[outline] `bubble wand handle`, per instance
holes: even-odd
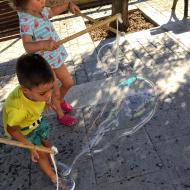
[[[76,38],[95,29],[99,27],[103,26],[114,21],[115,20],[119,18],[121,18],[121,14],[119,13],[102,21],[96,23],[90,27],[87,28],[79,32],[67,37],[63,39],[58,42],[60,45]]]
[[[5,144],[14,146],[27,149],[34,149],[38,151],[45,152],[51,154],[55,154],[54,150],[53,149],[41,146],[29,145],[23,143],[18,141],[8,139],[4,138],[0,138],[0,142],[1,144]]]
[[[98,21],[97,20],[90,17],[83,13],[79,12],[78,15],[90,21],[91,22],[96,23],[100,22]],[[108,26],[106,26],[106,29],[110,30],[112,32],[117,34],[117,30],[115,28]],[[121,35],[121,32],[118,33]]]

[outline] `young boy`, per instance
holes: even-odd
[[[46,147],[50,147],[48,140],[48,136],[49,126],[46,120],[42,117],[42,113],[45,107],[45,105],[49,103],[51,98],[54,80],[54,76],[52,70],[49,65],[44,58],[37,54],[27,54],[20,57],[17,62],[16,69],[17,77],[20,85],[15,88],[10,94],[6,100],[3,107],[3,121],[4,131],[6,136],[11,137],[23,143],[30,145],[42,145]],[[34,150],[30,150],[31,158],[33,162],[37,162],[42,170],[50,179],[55,185],[56,182],[56,177],[55,173],[52,169],[49,159],[49,155],[46,153]],[[74,189],[74,181],[70,180],[63,189]]]

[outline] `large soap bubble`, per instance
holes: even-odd
[[[63,175],[69,175],[72,169],[79,158],[86,153],[90,154],[94,154],[99,153],[110,147],[110,145],[117,143],[118,139],[124,136],[132,135],[144,126],[153,116],[156,110],[157,104],[157,99],[155,85],[149,80],[143,77],[137,76],[134,74],[130,74],[131,76],[121,80],[117,83],[114,81],[111,87],[112,91],[110,91],[105,100],[99,100],[97,104],[92,109],[89,119],[89,125],[87,129],[87,138],[84,140],[85,144],[82,150],[74,159],[71,165],[64,171]],[[108,74],[112,74],[117,72],[119,67],[120,63],[124,58],[120,49],[119,48],[120,37],[117,31],[117,37],[115,41],[106,44],[101,47],[98,52],[98,62],[100,63],[102,71]],[[103,142],[104,137],[110,133],[114,136],[111,141],[107,142],[108,143]],[[130,68],[130,72],[132,73],[132,68]],[[118,20],[117,22],[117,30],[118,28]]]
[[[90,124],[87,130],[87,137],[88,141],[84,146],[82,150],[75,158],[71,165],[64,173],[64,175],[68,175],[71,171],[76,162],[82,155],[86,153],[91,154],[99,153],[107,149],[111,145],[116,143],[119,138],[133,134],[144,126],[153,116],[155,112],[157,105],[157,98],[154,84],[146,78],[140,77],[134,75],[129,78],[120,81],[117,85],[113,86],[113,90],[111,94],[106,99],[105,103],[98,104],[91,109],[93,110],[90,116]],[[115,134],[113,140],[106,144],[102,143],[102,139],[110,132],[113,134]],[[98,108],[99,112],[96,112]]]
[[[112,41],[114,42],[110,42],[106,44],[105,44],[99,49],[97,57],[98,61],[98,62],[101,66],[101,70],[106,73],[112,74],[116,72],[118,70],[119,64],[119,59],[121,55],[120,52],[120,48],[119,50],[117,41]]]

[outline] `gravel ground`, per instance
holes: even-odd
[[[130,25],[126,32],[127,33],[135,32],[152,28],[153,27],[155,27],[155,25],[144,16],[139,10],[135,10],[135,11],[129,13],[129,21]],[[107,38],[113,37],[113,34],[111,34],[103,28],[98,28],[91,32],[90,33],[91,37],[93,41],[98,41],[103,40]],[[92,25],[92,24],[88,22],[86,25],[88,27]]]

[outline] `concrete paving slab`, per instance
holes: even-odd
[[[175,188],[165,171],[161,171],[163,172],[155,172],[145,175],[137,177],[132,177],[126,180],[114,182],[115,183],[104,183],[99,185],[99,190],[124,190],[128,189],[139,190],[139,189],[144,190],[166,190],[174,190]]]
[[[189,26],[188,24],[184,24],[184,22],[189,22],[189,18],[183,20],[183,11],[182,11],[184,8],[183,2],[179,1],[176,7],[176,11],[174,12],[171,11],[172,3],[172,1],[165,1],[161,4],[160,5],[160,1],[154,0],[150,1],[147,1],[137,4],[137,7],[141,10],[149,17],[153,20],[159,25],[163,28],[168,31],[171,31],[171,35],[173,36],[186,46],[188,49],[190,44],[190,43],[187,37],[189,34]]]
[[[158,153],[163,161],[165,166],[167,169],[172,171],[173,175],[179,176],[182,177],[188,177],[190,172],[189,162],[190,156],[189,152],[190,148],[189,143],[189,135],[187,136],[180,137],[178,138],[174,138],[170,140],[156,144],[156,148]]]
[[[159,102],[159,106],[157,111],[155,115],[150,122],[146,125],[146,129],[151,138],[153,142],[157,143],[161,141],[166,141],[166,140],[184,136],[189,134],[189,124],[188,120],[189,106],[189,85],[187,85],[180,88],[177,93],[171,94],[166,97]]]
[[[90,62],[85,62],[84,60],[84,66],[87,73],[87,74],[89,81],[94,81],[104,79],[107,77],[105,76],[103,71],[102,70],[100,62],[99,64],[97,60],[93,60],[91,61],[87,60]]]
[[[144,175],[151,172],[159,171],[163,169],[163,164],[153,147],[148,137],[143,129],[135,134],[129,137],[124,137],[119,139],[109,148],[100,153],[93,155],[94,165],[96,176],[97,182],[98,184],[107,182],[108,183],[112,183],[118,181],[125,180],[134,177]],[[115,137],[121,132],[117,131],[112,131],[111,133],[106,135],[102,141],[96,148],[101,148]]]
[[[76,184],[76,189],[80,189],[87,190],[91,189],[92,190],[97,190],[95,176],[94,171],[93,160],[91,159],[87,159],[84,161],[79,161],[76,168],[74,170],[72,174],[75,180]]]
[[[12,90],[18,85],[18,81],[16,75],[11,76],[7,75],[8,76],[0,77],[1,81],[0,82],[0,102],[3,102],[10,92]]]
[[[41,190],[43,188],[49,190],[56,189],[56,186],[53,184],[51,182],[45,174],[43,173],[42,172],[36,164],[32,163],[31,168],[31,177],[30,190]]]
[[[185,190],[189,188],[190,187],[189,180],[189,176],[185,177],[180,177],[180,176],[176,179],[175,180],[175,186],[176,190]]]
[[[30,158],[28,155],[26,158],[26,154],[22,153],[21,149],[15,149],[15,147],[11,149],[11,148],[6,149],[6,151],[11,150],[11,152],[5,152],[0,155],[0,166],[1,164],[0,171],[0,176],[1,174],[0,181],[0,189],[5,190],[5,189],[14,190],[18,190],[24,189],[29,190],[30,176]]]

